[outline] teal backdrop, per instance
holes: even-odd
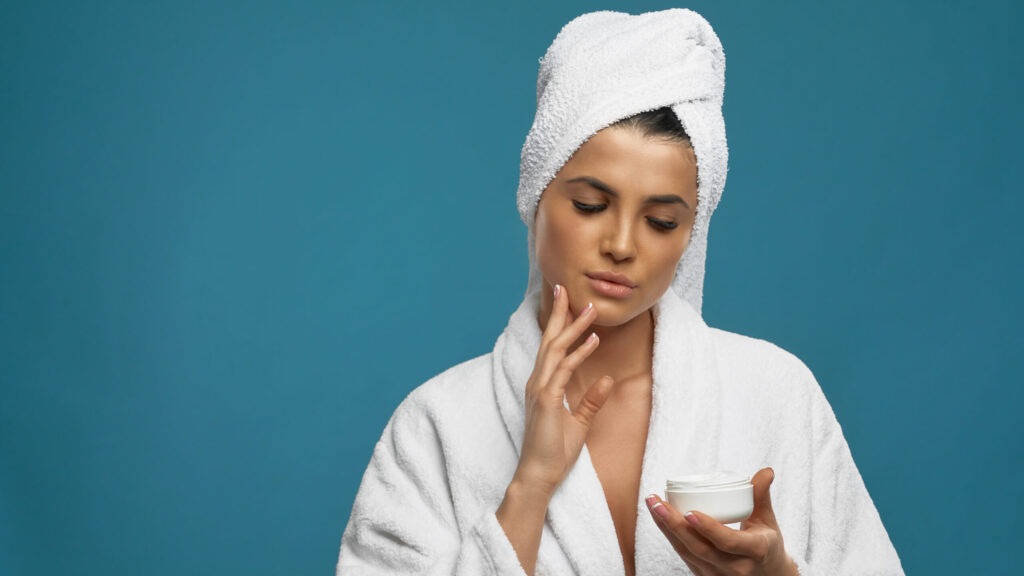
[[[909,574],[1008,574],[1022,533],[1022,322],[1022,76],[1021,3],[924,1],[806,2],[660,2],[4,2],[0,15],[0,574],[331,574],[356,490],[376,442],[395,407],[416,386],[453,364],[488,352],[524,293],[527,268],[525,229],[515,209],[520,149],[534,116],[537,61],[563,24],[583,12],[606,8],[638,13],[682,5],[702,13],[717,30],[727,53],[726,117],[731,172],[710,233],[704,316],[709,325],[769,340],[795,353],[813,370],[839,418],[861,473]]]

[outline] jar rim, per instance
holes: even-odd
[[[666,483],[667,489],[674,491],[700,491],[717,490],[737,488],[750,485],[751,477],[730,471],[720,471],[722,472],[670,476]]]

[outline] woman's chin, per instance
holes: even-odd
[[[606,305],[595,301],[595,306],[598,316],[592,324],[592,326],[611,327],[616,327],[624,325],[649,312],[650,307],[642,308],[637,308],[633,306],[626,306],[621,303],[616,303],[616,305]]]

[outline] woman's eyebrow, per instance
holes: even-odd
[[[566,181],[569,183],[582,182],[591,186],[616,198],[621,197],[616,191],[605,183],[595,178],[588,176],[581,176]],[[683,205],[688,209],[690,208],[689,204],[680,196],[676,195],[653,195],[645,198],[643,203],[661,203],[665,204],[672,203],[679,203]]]

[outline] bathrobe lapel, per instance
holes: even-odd
[[[653,359],[652,411],[641,476],[635,549],[637,574],[692,574],[650,516],[643,498],[654,492],[664,498],[666,479],[671,476],[715,471],[719,463],[722,405],[722,383],[710,330],[701,317],[688,302],[670,288],[655,307],[655,329]]]
[[[679,574],[691,573],[651,519],[643,498],[650,493],[664,494],[665,479],[670,475],[714,470],[718,460],[721,396],[719,377],[708,327],[690,305],[669,289],[655,306],[652,409],[637,504],[638,513],[635,548],[637,574],[664,573],[667,569]],[[547,520],[549,527],[577,574],[584,576],[624,573],[624,564],[610,511],[588,450],[585,444],[577,461],[553,495],[548,507]],[[493,362],[494,389],[499,409],[517,454],[521,454],[525,423],[525,386],[532,372],[541,338],[537,317],[540,301],[539,291],[531,291],[514,313],[494,347]],[[547,566],[559,565],[557,560],[545,557],[553,551],[542,544],[538,558],[538,574]]]

